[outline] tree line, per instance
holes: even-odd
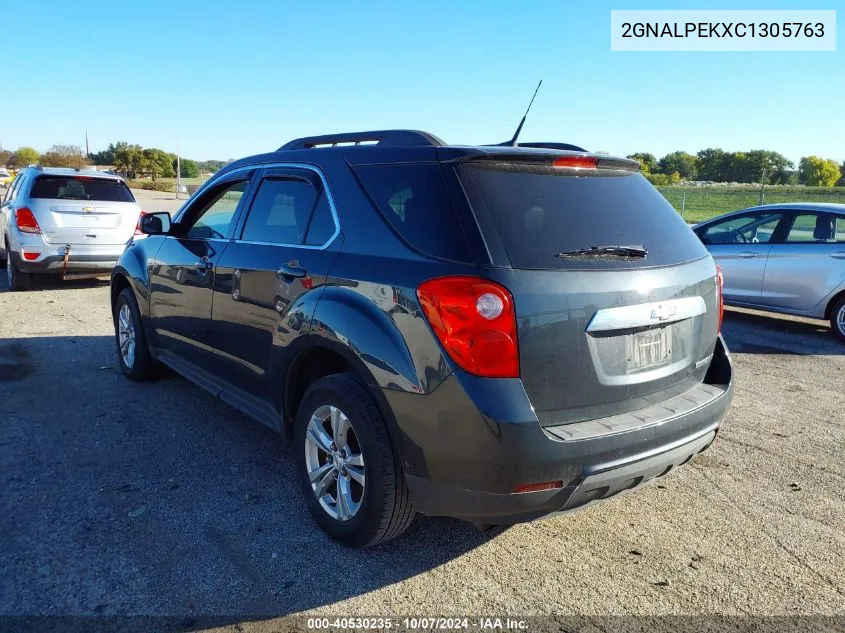
[[[765,150],[753,150],[746,152],[730,152],[717,148],[707,148],[694,155],[681,151],[670,152],[658,160],[652,153],[640,152],[627,156],[641,163],[644,175],[656,185],[673,184],[682,181],[704,181],[772,184],[804,184],[810,186],[832,187],[836,185],[845,186],[845,161],[840,165],[836,161],[815,156],[802,157],[796,170],[793,162],[777,152]]]
[[[123,142],[112,143],[104,150],[86,155],[82,148],[72,145],[53,145],[43,154],[28,146],[23,146],[14,151],[0,149],[0,165],[4,164],[11,169],[18,169],[31,165],[40,165],[46,167],[69,167],[78,169],[93,165],[108,165],[128,178],[149,177],[153,180],[160,178],[176,177],[177,159],[175,154],[156,148],[145,148],[140,145]],[[202,173],[213,173],[232,161],[213,160],[198,161],[181,157],[179,161],[180,176],[184,178],[196,178]]]
[[[686,181],[704,181],[773,184],[801,184],[826,187],[845,186],[845,164],[816,156],[802,157],[796,170],[793,162],[777,152],[765,150],[753,150],[746,152],[730,152],[717,148],[707,148],[694,155],[681,151],[670,152],[658,160],[652,153],[640,152],[627,156],[641,163],[644,175],[655,185],[666,185]],[[151,179],[175,177],[177,165],[175,154],[156,148],[148,148],[122,141],[110,144],[105,150],[87,155],[80,147],[72,145],[52,145],[43,155],[30,147],[21,147],[13,152],[0,149],[0,165],[4,164],[13,169],[35,164],[46,166],[80,168],[94,164],[114,166],[115,170],[132,179],[145,175]],[[181,178],[197,178],[201,172],[213,173],[232,161],[211,160],[199,161],[183,158],[180,162]]]

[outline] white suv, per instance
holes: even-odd
[[[141,211],[131,191],[122,178],[93,170],[29,167],[21,170],[5,193],[0,211],[0,260],[5,260],[10,290],[28,290],[33,274],[59,274],[66,278],[108,274],[133,237]]]

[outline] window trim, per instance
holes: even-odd
[[[293,244],[246,240],[242,240],[235,236],[230,239],[238,243],[291,248],[297,248],[309,250],[327,250],[340,234],[341,228],[336,206],[325,176],[322,170],[316,166],[303,163],[290,163],[276,162],[263,164],[255,164],[239,167],[210,180],[204,185],[203,189],[209,188],[228,179],[233,175],[243,171],[258,170],[254,185],[256,193],[258,187],[265,177],[266,172],[278,168],[307,170],[318,175],[321,181],[323,190],[327,197],[335,230],[323,245]],[[254,200],[253,194],[249,201],[249,209],[241,213],[235,228],[234,235],[242,234],[244,225]]]

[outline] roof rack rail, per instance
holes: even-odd
[[[545,149],[549,149],[586,152],[587,150],[581,147],[572,144],[555,142],[520,142],[516,147],[521,147]]]
[[[412,130],[381,130],[350,133],[345,133],[306,137],[295,139],[281,146],[277,151],[314,148],[320,146],[335,146],[342,143],[358,145],[363,143],[389,147],[430,146],[441,146],[445,144],[441,139],[427,132]]]

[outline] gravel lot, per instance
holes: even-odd
[[[136,189],[131,190],[144,211],[151,212],[167,211],[173,213],[179,209],[186,200],[186,194],[180,194],[180,198],[176,199],[175,194],[171,193]]]
[[[845,347],[835,342],[821,323],[729,311],[724,328],[738,374],[735,402],[716,445],[692,463],[651,486],[590,510],[486,534],[455,520],[419,518],[404,538],[370,551],[350,551],[333,544],[314,526],[294,485],[290,450],[277,436],[175,375],[141,385],[124,380],[116,364],[106,283],[94,281],[45,286],[28,293],[8,293],[4,275],[0,284],[0,536],[0,614],[214,614],[230,623],[247,620],[239,630],[265,630],[274,616],[309,611],[338,615],[747,614],[845,614],[845,413]]]

